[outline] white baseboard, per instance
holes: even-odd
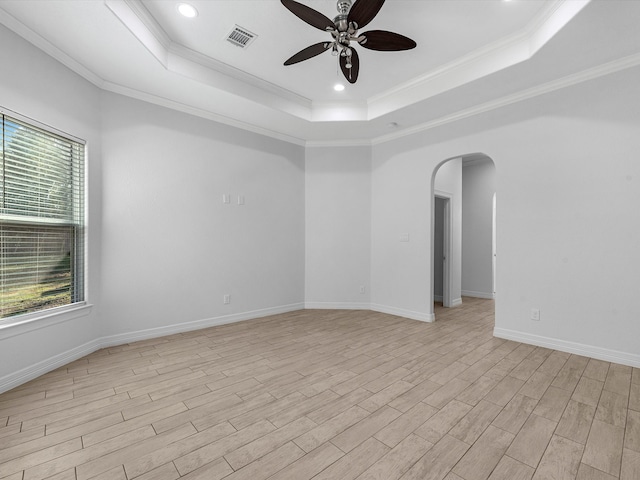
[[[464,296],[487,299],[495,299],[495,295],[492,293],[481,292],[473,291],[462,290],[461,294]]]
[[[453,308],[462,305],[462,298],[452,299],[451,305],[447,308]],[[438,295],[434,295],[434,299],[433,297],[434,302],[444,302],[444,300],[443,296]]]
[[[431,313],[416,312],[395,307],[388,306],[376,304],[370,304],[370,310],[399,316],[415,320],[426,322],[435,322],[435,314]]]
[[[376,304],[364,303],[336,302],[305,302],[304,308],[309,309],[335,309],[358,310],[369,310],[403,317],[426,322],[433,322],[435,319],[435,315],[412,311],[399,308]]]
[[[304,302],[304,309],[333,309],[360,310],[370,310],[370,303],[343,302]]]
[[[212,327],[232,323],[259,318],[304,309],[304,303],[292,304],[227,315],[155,328],[138,331],[119,334],[100,338],[100,348],[108,347],[143,340]]]
[[[0,378],[0,393],[5,392],[58,368],[74,361],[98,350],[101,348],[98,340],[94,340],[45,360]]]
[[[299,310],[305,308],[303,303],[292,304],[233,314],[190,322],[108,336],[99,338],[17,371],[0,378],[0,393],[7,391],[98,350],[102,348],[125,344],[137,341],[221,325]]]
[[[506,329],[494,327],[494,336],[505,339],[557,350],[565,352],[589,357],[601,360],[625,365],[640,368],[640,355],[617,351],[594,346],[588,345],[547,337]]]
[[[101,337],[5,376],[0,379],[0,393],[7,391],[98,350],[102,348],[110,347],[163,336],[264,317],[304,309],[359,309],[376,311],[425,322],[431,322],[435,321],[435,315],[376,304],[362,303],[332,302],[310,302],[306,303],[298,303],[210,318],[189,322]]]

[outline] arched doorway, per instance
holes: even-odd
[[[431,242],[432,278],[431,305],[435,313],[434,304],[440,307],[454,307],[462,304],[462,297],[494,298],[495,286],[496,236],[495,221],[495,201],[496,187],[495,164],[490,157],[482,153],[473,153],[443,160],[433,171],[431,186],[432,229]]]

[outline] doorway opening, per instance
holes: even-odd
[[[434,313],[434,304],[440,308],[451,308],[461,305],[464,297],[470,301],[470,297],[494,299],[496,290],[496,185],[495,164],[491,158],[481,152],[443,160],[434,170],[432,178],[432,234],[431,239],[432,283],[430,304]]]
[[[451,197],[445,193],[436,193],[434,199],[434,213],[433,270],[434,274],[433,289],[434,302],[440,303],[445,307],[451,307],[451,291],[450,280],[451,276],[449,259],[451,250],[450,239],[451,241]]]

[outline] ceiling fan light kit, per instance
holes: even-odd
[[[314,27],[327,32],[332,36],[332,40],[318,43],[305,48],[285,61],[284,65],[292,65],[316,56],[330,49],[333,55],[338,57],[341,70],[348,82],[353,84],[357,81],[359,72],[359,57],[351,42],[371,50],[384,51],[398,51],[416,48],[416,42],[407,37],[393,32],[381,30],[371,30],[358,35],[358,30],[369,24],[378,13],[386,0],[356,0],[353,4],[351,0],[337,0],[338,15],[332,20],[321,13],[294,0],[280,0],[283,5],[299,18]]]

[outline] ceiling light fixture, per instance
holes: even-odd
[[[416,47],[416,42],[409,38],[399,34],[382,30],[372,30],[358,34],[358,30],[371,22],[378,13],[386,0],[337,0],[337,9],[339,14],[332,20],[321,13],[305,5],[294,0],[281,0],[282,4],[296,16],[308,24],[331,35],[332,40],[314,44],[300,51],[285,61],[284,65],[292,65],[316,56],[330,49],[333,55],[338,57],[340,69],[349,83],[356,83],[359,72],[359,57],[357,51],[353,48],[356,44],[367,49],[381,51],[399,51],[412,49]]]
[[[187,18],[194,18],[194,17],[198,16],[198,12],[195,7],[189,4],[185,3],[180,3],[177,7],[178,12],[183,16]]]
[[[337,83],[339,84],[335,84],[333,88],[334,88],[335,91],[340,92],[345,90],[345,86],[343,84]]]

